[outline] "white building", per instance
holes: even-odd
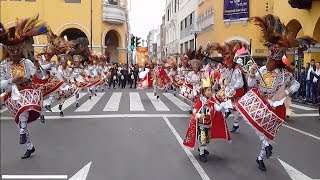
[[[180,0],[180,6],[178,16],[178,20],[179,26],[178,24],[179,38],[178,36],[179,42],[179,53],[183,53],[189,50],[194,50],[195,48],[195,42],[196,22],[197,12],[196,12],[198,4],[198,0]]]
[[[166,34],[165,42],[165,53],[166,55],[175,53],[179,52],[179,44],[178,27],[178,23],[177,19],[179,10],[179,1],[182,1],[180,0],[166,0],[165,19],[165,36]]]
[[[161,41],[160,34],[160,26],[159,28],[149,31],[149,33],[147,39],[147,45],[149,53],[149,57],[153,59],[158,59],[158,54],[159,52],[161,56],[160,45],[160,39]]]

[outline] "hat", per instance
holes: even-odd
[[[214,54],[214,51],[218,52],[220,54],[224,57],[225,60],[224,61],[225,64],[232,63],[234,63],[234,58],[236,54],[237,51],[242,48],[247,49],[247,45],[248,46],[246,42],[238,40],[233,40],[231,41],[223,43],[225,44],[220,44],[216,42],[211,44],[210,50],[211,54]]]
[[[292,34],[296,34],[291,30],[293,29],[289,29],[280,21],[279,17],[269,14],[266,15],[262,17],[253,17],[249,20],[255,25],[257,25],[261,28],[262,34],[262,36],[264,40],[264,45],[268,47],[269,51],[269,57],[272,59],[276,60],[281,61],[283,56],[285,55],[288,48],[299,47],[297,48],[302,48],[303,50],[307,50],[312,45],[316,45],[317,41],[311,37],[307,36],[305,36],[298,38],[293,37]]]
[[[74,55],[73,58],[74,61],[81,62],[83,59],[84,58],[80,55]]]
[[[212,86],[211,83],[210,79],[208,78],[203,78],[202,81],[202,88],[210,88]]]
[[[59,58],[60,62],[66,62],[71,59],[70,56],[70,55],[65,54],[62,54],[58,55],[58,60]]]
[[[28,39],[38,35],[44,34],[48,31],[48,27],[47,26],[44,22],[40,22],[38,13],[37,15],[33,16],[35,17],[18,20],[17,21],[15,26],[10,28],[6,30],[4,26],[0,23],[0,43],[2,43],[7,50],[9,54],[17,54],[21,52],[21,47],[24,42]]]

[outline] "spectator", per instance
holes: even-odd
[[[313,81],[316,68],[315,65],[315,60],[313,59],[311,59],[310,64],[307,68],[306,71],[306,102],[312,103],[314,99],[315,95],[314,94],[314,90],[313,85],[314,85]]]
[[[313,82],[314,84],[314,95],[315,93],[314,98],[315,96],[314,101],[313,103],[316,104],[318,101],[318,96],[320,96],[320,94],[318,93],[320,77],[320,62],[317,62],[316,65],[316,70],[314,74]]]
[[[113,64],[110,70],[110,74],[109,85],[109,90],[111,86],[111,84],[113,84],[113,89],[115,89],[115,87],[117,76],[117,69],[116,64]]]
[[[137,63],[134,67],[133,76],[134,74],[134,88],[137,88],[137,86],[139,79],[139,73],[140,71],[138,66]]]
[[[120,79],[121,85],[122,90],[124,88],[125,88],[127,81],[128,78],[126,77],[128,76],[127,71],[125,67],[123,67],[121,71]]]
[[[306,95],[306,76],[305,67],[303,67],[302,66],[301,71],[298,77],[298,80],[300,84],[300,87],[298,93],[299,91],[298,96],[304,101],[305,101]]]

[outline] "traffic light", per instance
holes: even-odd
[[[141,41],[140,42],[141,38],[137,37],[136,37],[136,47],[140,47]]]
[[[136,42],[135,43],[135,38],[137,38],[133,35],[131,35],[131,47],[130,45],[131,50],[134,50]]]

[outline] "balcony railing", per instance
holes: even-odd
[[[126,12],[125,8],[118,5],[105,4],[104,2],[103,7],[103,21],[114,24],[124,24],[125,22],[126,16]]]

